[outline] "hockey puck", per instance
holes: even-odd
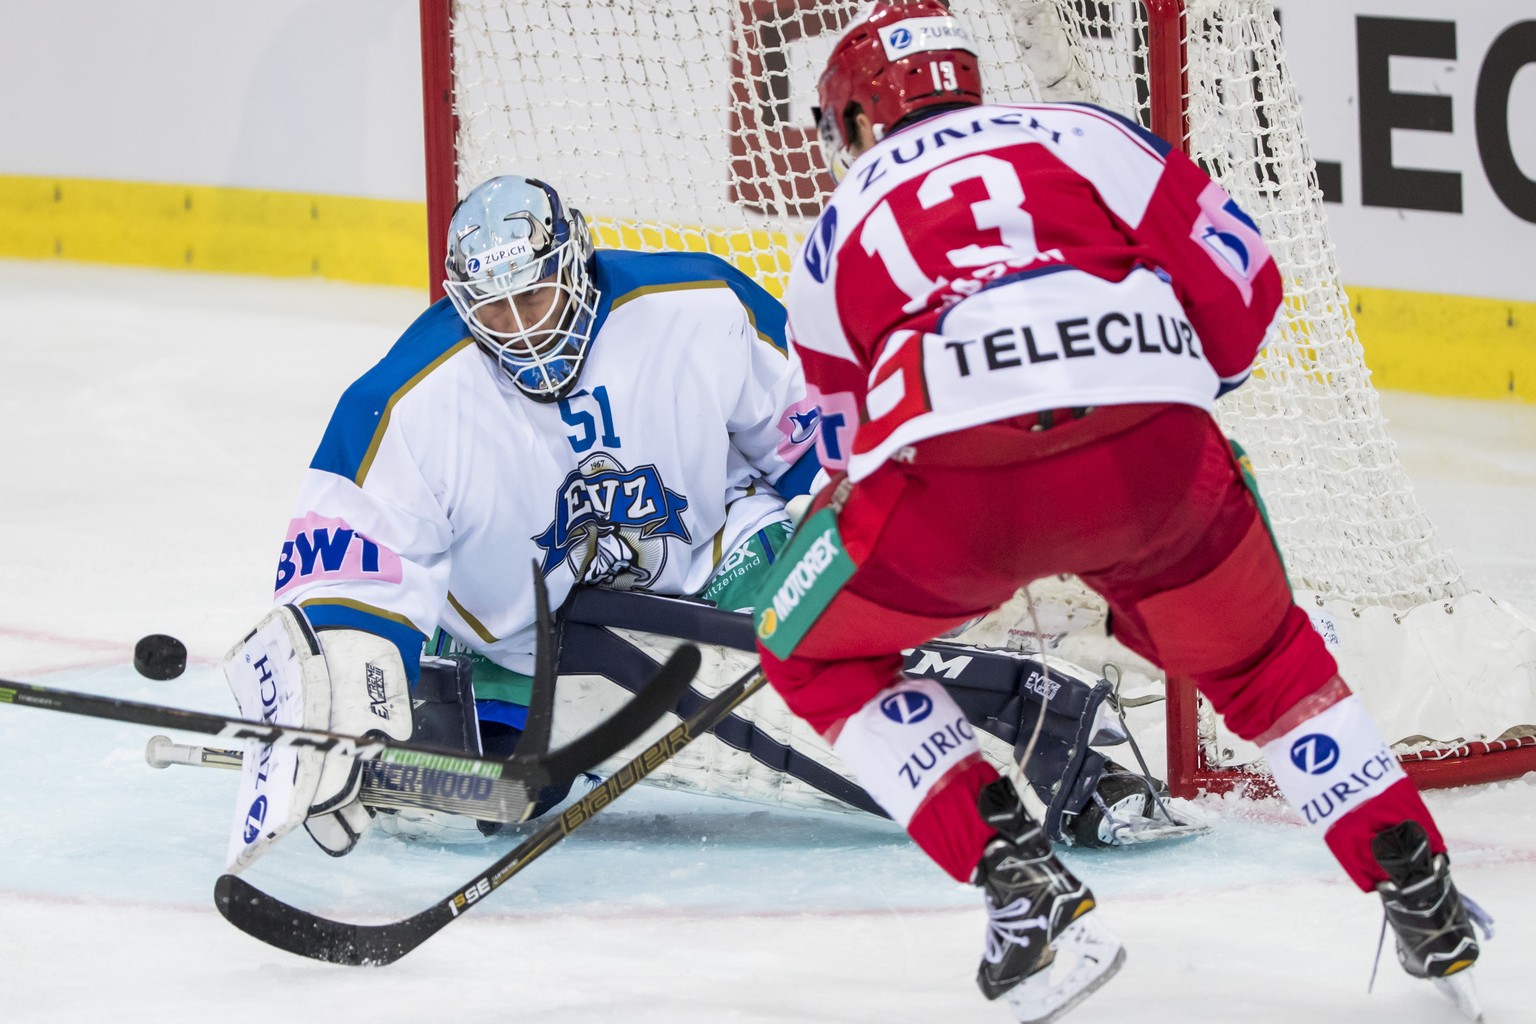
[[[136,671],[144,677],[155,680],[171,680],[181,675],[186,666],[187,652],[183,643],[170,635],[153,634],[141,638],[135,646],[133,664]]]

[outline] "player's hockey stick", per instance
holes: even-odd
[[[216,905],[225,918],[246,933],[278,948],[316,960],[351,965],[386,965],[403,957],[512,877],[698,737],[715,726],[763,686],[767,679],[755,668],[726,687],[689,718],[644,749],[601,784],[443,900],[413,916],[383,925],[352,924],[324,918],[291,906],[227,873],[219,878],[215,887]]]

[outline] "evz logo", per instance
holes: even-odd
[[[1290,759],[1297,768],[1312,775],[1324,774],[1331,770],[1338,764],[1341,754],[1339,746],[1331,737],[1321,734],[1308,734],[1294,742],[1290,750]]]
[[[898,724],[911,724],[925,720],[933,712],[933,701],[926,694],[913,690],[900,690],[882,699],[879,706],[882,713],[890,720]]]
[[[586,458],[577,469],[568,474],[557,490],[555,518],[546,531],[532,539],[547,552],[540,569],[546,577],[563,561],[567,561],[578,580],[601,568],[603,584],[620,590],[647,586],[658,577],[666,560],[666,539],[672,537],[691,544],[691,535],[680,516],[690,505],[685,497],[666,488],[654,464],[627,470],[608,453],[600,452]]]
[[[828,207],[815,226],[805,245],[803,259],[807,270],[818,283],[825,283],[829,276],[837,227],[837,211],[835,207]]]

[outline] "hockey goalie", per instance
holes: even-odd
[[[582,215],[547,181],[505,174],[470,189],[448,223],[444,298],[433,304],[341,396],[309,466],[279,556],[269,639],[282,649],[279,627],[304,634],[284,682],[294,724],[507,758],[525,732],[536,648],[535,592],[561,610],[556,735],[583,733],[650,675],[653,654],[683,639],[701,644],[710,655],[697,692],[708,692],[752,656],[750,608],[757,585],[793,532],[787,501],[806,495],[819,468],[820,411],[786,345],[784,307],[740,270],[712,254],[596,250]],[[1089,746],[1122,737],[1095,676],[1008,655],[933,647],[914,652],[913,671],[943,678],[1000,764],[1028,751],[1041,802],[1058,837],[1096,844],[1126,842],[1163,802],[1154,782],[1114,766]],[[791,806],[819,806],[878,813],[813,732],[796,724],[777,698],[766,693],[655,778],[663,784]],[[502,822],[419,809],[382,812],[363,798],[357,760],[312,757],[284,813],[250,826],[253,784],[269,751],[246,757],[247,781],[232,838],[232,864],[248,863],[272,836],[299,823],[332,856],[346,855],[375,821],[388,835],[435,840],[483,838]],[[271,686],[260,673],[242,672],[239,644],[225,666],[244,713],[265,720]],[[535,812],[557,805],[573,788],[559,779],[538,796]]]

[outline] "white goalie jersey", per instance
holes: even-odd
[[[446,299],[426,310],[386,355],[343,394],[308,472],[279,559],[276,600],[300,605],[314,626],[363,629],[393,639],[413,672],[424,640],[438,627],[513,672],[531,673],[535,637],[533,572],[540,573],[557,608],[577,581],[665,594],[693,594],[706,584],[722,555],[754,530],[785,517],[782,498],[804,491],[815,471],[815,408],[783,343],[783,309],[746,276],[712,255],[598,252],[593,275],[601,294],[592,349],[576,390],[556,402],[535,402],[519,392],[477,345]]]

